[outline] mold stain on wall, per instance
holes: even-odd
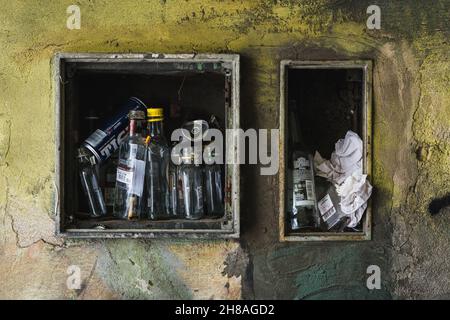
[[[123,1],[115,3],[82,0],[77,2],[82,11],[81,30],[67,30],[66,23],[68,1],[20,2],[0,1],[0,155],[0,271],[2,282],[0,298],[66,298],[75,299],[98,298],[222,298],[226,299],[255,298],[317,299],[324,298],[441,298],[450,295],[450,280],[444,276],[450,273],[449,208],[432,217],[427,211],[429,201],[448,193],[450,160],[449,21],[449,1],[377,1],[382,11],[382,30],[367,30],[365,24],[370,1],[181,1]],[[53,236],[55,195],[54,177],[55,155],[55,123],[50,61],[53,54],[59,52],[231,52],[241,54],[241,120],[243,128],[277,128],[279,73],[278,67],[280,59],[372,59],[374,63],[373,163],[372,182],[376,189],[373,200],[373,241],[358,243],[278,243],[277,177],[261,177],[257,166],[242,166],[241,241],[108,240],[102,241],[62,241]],[[382,273],[382,290],[366,289],[366,267],[372,264],[380,265]],[[67,267],[73,264],[80,266],[82,273],[81,290],[66,289]]]

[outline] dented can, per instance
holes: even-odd
[[[135,97],[131,97],[120,109],[118,113],[104,124],[101,128],[96,130],[83,142],[83,146],[89,150],[95,157],[97,164],[102,164],[117,150],[118,150],[121,143],[127,136],[129,123],[128,117],[128,113],[133,110],[137,110],[146,111],[147,107],[141,100]]]

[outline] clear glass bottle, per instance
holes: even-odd
[[[170,151],[165,137],[163,131],[163,121],[164,117],[162,108],[147,108],[147,133],[151,139],[147,149],[146,186],[146,195],[147,205],[146,212],[148,218],[154,220],[171,218],[169,199],[170,196],[168,188],[168,170]]]
[[[183,163],[181,166],[180,171],[184,204],[184,217],[187,219],[201,219],[204,215],[204,203],[203,180],[203,174],[201,166],[197,162],[193,153],[185,152],[182,157]]]
[[[79,173],[83,190],[88,201],[89,208],[91,217],[98,217],[106,215],[107,211],[105,203],[102,192],[100,187],[98,178],[95,158],[90,151],[83,147],[78,149]]]
[[[142,135],[143,123],[145,119],[145,113],[142,111],[131,111],[129,114],[130,123],[129,130],[129,136],[123,142],[120,147],[118,165],[117,169],[114,208],[113,213],[115,217],[122,219],[133,219],[140,218],[143,205],[143,192],[144,184],[147,149],[144,138]]]
[[[301,136],[300,131],[298,126],[297,107],[295,100],[289,100],[289,128],[291,136],[290,146],[291,160],[289,167],[288,189],[292,194],[288,199],[291,209],[291,221],[290,219],[291,229],[296,230],[302,228],[315,228],[319,227],[320,221],[317,209],[317,202],[315,194],[314,173],[314,164],[312,156],[303,142]]]
[[[209,146],[205,146],[205,156],[206,154],[204,170],[205,178],[205,189],[206,215],[209,217],[219,217],[223,216],[224,212],[224,200],[223,196],[224,194],[222,172],[222,167],[220,164],[214,163],[214,149]]]
[[[168,180],[169,200],[169,213],[172,217],[176,218],[184,215],[184,203],[182,193],[182,187],[180,176],[180,165],[176,165],[181,163],[181,156],[178,154],[172,154],[175,151],[172,149],[171,158],[176,157],[178,162],[174,163],[173,161],[169,160]]]

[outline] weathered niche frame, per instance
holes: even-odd
[[[94,229],[90,224],[88,229],[82,227],[74,229],[66,226],[69,218],[65,210],[66,202],[70,201],[67,191],[67,183],[65,174],[66,158],[66,128],[70,119],[67,116],[68,109],[65,103],[66,67],[67,63],[78,63],[113,64],[118,66],[122,63],[131,63],[143,66],[154,63],[174,63],[187,64],[216,63],[224,65],[230,72],[224,76],[229,77],[224,91],[229,93],[225,101],[225,119],[227,129],[238,129],[240,125],[240,94],[239,90],[240,78],[240,57],[236,54],[172,54],[150,53],[127,54],[117,53],[56,53],[52,61],[52,74],[55,114],[55,180],[56,188],[55,215],[56,235],[69,238],[192,238],[196,239],[239,238],[240,232],[240,169],[238,164],[226,164],[226,190],[225,215],[223,219],[219,220],[220,227],[214,228],[208,228],[209,225],[216,225],[217,221],[205,221],[200,228],[194,227],[200,224],[186,222],[189,227],[184,229],[177,228],[178,221],[137,222],[130,229]],[[239,139],[227,139],[227,151],[239,157]]]
[[[287,95],[287,77],[289,69],[338,69],[357,68],[362,69],[363,73],[362,93],[363,97],[362,116],[361,116],[363,136],[362,136],[364,152],[363,153],[363,170],[370,180],[372,172],[372,61],[368,60],[340,60],[316,61],[282,60],[280,63],[280,98],[279,121],[280,134],[279,137],[279,153],[280,157],[279,178],[279,237],[280,241],[356,241],[371,240],[372,234],[372,204],[370,200],[363,218],[363,228],[362,232],[322,232],[286,233],[286,202],[285,198],[286,164],[286,142],[287,126],[286,119],[287,103],[286,99]]]

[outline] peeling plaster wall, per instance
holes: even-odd
[[[366,30],[366,9],[373,1],[345,1],[331,0],[309,1],[75,1],[81,7],[81,30],[66,29],[66,8],[72,1],[0,1],[0,206],[0,298],[61,298],[78,299],[101,298],[222,298],[226,299],[253,298],[321,299],[330,298],[440,298],[450,296],[450,245],[449,208],[432,218],[427,211],[429,200],[448,193],[450,160],[449,21],[449,1],[377,1],[382,11],[382,30]],[[57,51],[74,52],[229,52],[241,54],[241,85],[242,127],[247,128],[277,128],[279,97],[279,59],[370,59],[374,60],[373,169],[372,180],[376,190],[373,199],[374,210],[373,241],[360,243],[278,243],[278,177],[259,176],[258,166],[242,166],[242,239],[238,241],[142,241],[138,240],[64,241],[54,237],[54,204],[55,128],[50,59]],[[382,273],[382,289],[370,291],[366,288],[366,267],[372,264],[380,265]],[[80,290],[67,290],[67,266],[77,264],[82,270],[82,286]]]

